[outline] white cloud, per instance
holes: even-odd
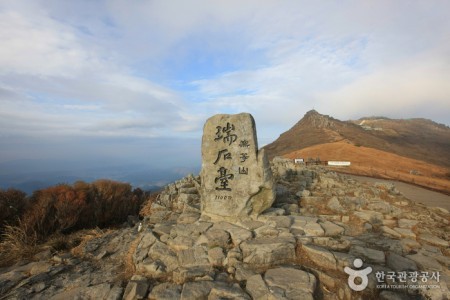
[[[76,28],[53,17],[50,12],[33,4],[34,10],[16,5],[0,8],[0,39],[2,43],[0,50],[0,78],[2,82],[2,91],[9,91],[0,94],[2,125],[0,134],[5,135],[17,134],[34,135],[38,134],[117,135],[153,136],[170,135],[177,131],[192,127],[184,100],[174,91],[154,83],[147,79],[132,74],[133,70],[121,62],[113,51],[103,47],[102,41],[97,43],[88,36],[81,34]]]
[[[273,138],[291,126],[308,110],[314,108],[322,112],[342,118],[355,117],[374,112],[396,116],[409,113],[416,115],[426,112],[423,116],[450,123],[448,106],[449,50],[450,19],[447,15],[450,7],[447,2],[436,2],[433,6],[422,2],[396,1],[320,3],[307,1],[140,1],[132,4],[124,1],[90,2],[63,2],[46,0],[0,5],[0,78],[3,88],[13,92],[21,102],[0,91],[4,121],[1,131],[20,133],[55,130],[63,134],[157,136],[199,135],[203,121],[213,113],[248,111],[255,115],[262,137]],[[394,96],[397,102],[389,103]]]

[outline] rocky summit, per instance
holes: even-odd
[[[0,299],[448,299],[450,295],[448,288],[450,282],[449,213],[443,209],[426,207],[410,201],[397,191],[394,185],[361,183],[321,167],[306,167],[293,164],[290,160],[275,158],[272,168],[276,185],[276,199],[272,206],[254,219],[242,217],[237,223],[222,221],[214,222],[202,215],[200,195],[201,179],[191,175],[167,186],[151,205],[151,212],[143,219],[140,232],[137,225],[114,230],[94,231],[90,239],[71,251],[54,252],[49,249],[35,256],[35,260],[0,270]],[[345,267],[356,269],[353,264],[357,258],[362,259],[364,268],[371,267],[366,290],[356,292],[350,288]],[[387,288],[388,284],[404,285],[408,288]],[[409,275],[403,279],[398,276],[404,272]]]
[[[0,299],[448,299],[450,279],[449,212],[440,208],[429,208],[413,202],[402,195],[391,183],[362,183],[319,166],[295,165],[292,160],[276,157],[270,166],[275,197],[269,208],[256,214],[248,213],[232,219],[218,218],[203,211],[207,183],[215,187],[237,187],[215,179],[218,165],[211,170],[215,175],[188,176],[165,187],[143,210],[143,220],[132,220],[119,229],[93,230],[86,235],[78,246],[70,250],[46,249],[36,255],[33,261],[23,261],[11,267],[0,269]],[[220,150],[227,149],[234,158],[238,152],[228,141],[222,141],[228,129],[234,128],[237,142],[242,133],[232,119],[225,118],[214,124],[212,135],[208,135],[209,143],[222,143],[209,156],[207,164],[213,164]],[[222,166],[235,171],[234,163]],[[220,140],[214,141],[215,134],[220,133]],[[248,141],[256,145],[256,141],[246,137]]]

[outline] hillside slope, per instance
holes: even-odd
[[[435,165],[422,161],[404,157],[384,151],[366,147],[359,147],[346,142],[342,142],[326,143],[309,147],[286,154],[285,157],[293,159],[296,158],[314,158],[319,157],[324,161],[331,160],[350,161],[352,166],[336,168],[337,171],[358,175],[362,175],[381,178],[393,179],[416,184],[422,186],[434,189],[450,195],[450,181],[447,168]]]
[[[355,121],[341,121],[325,115],[321,115],[317,111],[313,110],[306,113],[304,117],[290,129],[284,133],[274,142],[264,147],[270,159],[276,156],[281,156],[311,146],[342,141],[346,141],[354,145],[372,148],[410,158],[450,168],[450,128],[426,119],[391,120],[386,118],[365,118]]]

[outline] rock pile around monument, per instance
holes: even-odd
[[[98,233],[74,253],[39,253],[37,261],[0,271],[0,291],[5,299],[122,299],[234,299],[448,299],[450,256],[448,231],[450,214],[443,209],[426,207],[410,201],[404,197],[391,185],[381,184],[367,185],[321,168],[300,167],[282,159],[275,159],[273,169],[276,182],[276,202],[256,219],[247,218],[236,224],[223,221],[216,223],[200,216],[200,177],[189,176],[167,186],[152,205],[152,213],[144,219],[141,233],[136,227]],[[427,286],[437,285],[439,288],[412,288],[401,290],[376,287],[380,284],[375,276],[376,271],[380,274],[392,272],[428,272]],[[344,267],[354,268],[353,263],[356,258],[363,259],[364,267],[369,266],[373,269],[366,290],[359,292],[352,291],[349,287]],[[125,261],[132,262],[134,273],[130,280],[121,278]],[[430,275],[440,273],[439,282]],[[413,279],[407,278],[410,285]]]
[[[254,213],[257,205],[235,206],[241,213],[239,218],[228,218],[226,210],[224,215],[203,212],[205,190],[202,180],[212,180],[210,189],[238,187],[215,178],[190,175],[165,187],[153,203],[149,212],[138,226],[100,232],[71,252],[52,253],[48,251],[38,254],[36,261],[0,271],[0,299],[449,299],[450,271],[449,227],[450,215],[445,209],[427,207],[410,201],[398,192],[394,185],[377,183],[373,185],[364,184],[321,167],[306,167],[282,158],[275,158],[271,164],[274,198],[270,200],[270,186],[263,175],[258,184],[269,191],[261,196],[271,205],[258,214]],[[348,270],[359,268],[370,270],[367,284],[361,292],[350,288]],[[230,163],[221,165],[235,177],[240,168]],[[235,158],[241,149],[224,148]],[[212,157],[213,161],[225,157],[216,153]],[[262,162],[261,169],[267,174],[267,169]]]

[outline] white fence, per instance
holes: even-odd
[[[331,166],[350,166],[351,164],[351,162],[347,161],[328,161],[328,165]]]

